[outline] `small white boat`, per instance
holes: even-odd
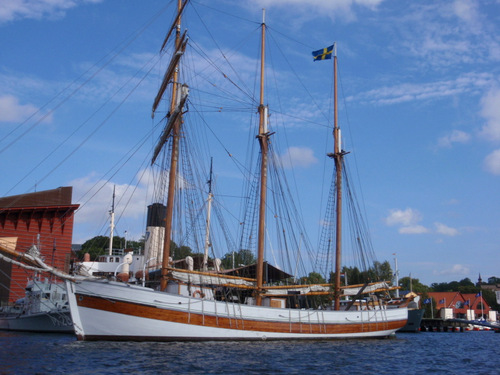
[[[16,301],[15,305],[0,307],[0,329],[16,331],[67,333],[74,333],[67,299],[66,286],[62,283],[53,282],[48,279],[42,280],[35,278],[29,280],[26,288],[26,292],[24,297]]]

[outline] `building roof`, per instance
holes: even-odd
[[[6,197],[0,198],[0,209],[16,208],[56,206],[68,206],[72,205],[72,187],[60,187],[55,189]]]
[[[470,309],[477,310],[481,310],[481,305],[478,304],[482,302],[483,305],[482,310],[487,313],[490,309],[490,307],[487,302],[483,299],[482,295],[478,295],[473,293],[449,292],[430,292],[427,294],[435,300],[435,309],[448,308],[452,308],[455,312],[460,313],[464,313]]]
[[[442,308],[448,308],[455,307],[457,302],[461,302],[461,303],[465,302],[460,292],[431,292],[427,294],[434,299],[435,303],[435,308],[439,309]]]

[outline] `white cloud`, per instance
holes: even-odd
[[[0,122],[21,122],[25,120],[30,116],[37,112],[39,109],[35,106],[31,104],[20,104],[18,98],[14,96],[10,95],[0,96]],[[52,121],[52,116],[50,115],[44,117],[42,121],[47,123]]]
[[[303,147],[289,147],[285,153],[281,156],[281,160],[283,167],[287,168],[296,167],[307,167],[313,164],[317,163],[317,159],[314,155],[313,151],[309,148]]]
[[[470,139],[471,138],[469,134],[460,130],[454,130],[449,134],[447,135],[442,137],[438,140],[438,144],[440,147],[444,147],[448,148],[450,147],[455,143],[467,143]]]
[[[386,224],[390,226],[396,225],[411,226],[422,220],[421,214],[416,210],[411,209],[410,207],[405,210],[390,210],[389,216],[385,220]]]
[[[410,226],[404,226],[399,229],[398,232],[402,234],[422,234],[427,233],[430,231],[428,229],[421,225],[414,225]]]
[[[2,0],[2,4],[0,7],[0,23],[14,20],[27,18],[30,19],[41,19],[45,17],[61,17],[65,15],[65,11],[84,3],[97,3],[103,0]]]
[[[453,4],[452,9],[456,16],[468,24],[473,25],[478,23],[479,17],[477,6],[478,4],[474,2],[467,0],[455,0]]]
[[[103,235],[102,230],[104,228],[109,230],[109,212],[111,208],[112,200],[113,188],[116,188],[115,209],[116,226],[123,231],[126,230],[135,238],[139,238],[144,228],[135,224],[133,228],[127,228],[128,224],[124,224],[120,225],[120,223],[127,223],[139,220],[143,217],[147,206],[147,198],[150,194],[148,189],[145,184],[139,182],[138,186],[133,186],[126,184],[116,184],[110,181],[97,179],[91,174],[84,177],[73,180],[68,183],[69,186],[73,186],[73,196],[75,203],[80,204],[80,207],[75,215],[75,232],[76,242],[88,239],[98,235]]]
[[[430,232],[426,227],[418,224],[422,219],[422,215],[416,210],[408,208],[404,210],[391,210],[389,216],[385,220],[386,224],[390,226],[400,226],[398,232],[402,234],[422,234]]]
[[[303,22],[307,20],[312,20],[318,17],[328,17],[334,20],[339,20],[342,22],[351,22],[357,19],[355,10],[362,7],[370,10],[375,11],[384,0],[344,0],[340,1],[324,0],[246,0],[246,7],[254,11],[259,8],[273,9],[280,8],[280,12],[293,12],[295,19],[292,23],[294,24]]]
[[[405,15],[393,20],[391,24],[403,38],[403,46],[392,47],[417,57],[420,65],[430,65],[435,68],[448,70],[452,65],[483,63],[492,59],[497,60],[500,55],[497,51],[500,43],[496,37],[497,24],[489,20],[488,15],[482,13],[482,9],[486,9],[481,3],[467,0],[454,0],[456,1],[418,3],[410,4]]]
[[[387,86],[361,93],[355,96],[348,97],[347,100],[351,100],[355,99],[368,104],[383,105],[387,105],[412,101],[421,101],[444,98],[461,94],[473,92],[489,86],[494,79],[493,75],[486,73],[466,73],[452,80],[439,81],[420,84],[405,83],[392,86]]]
[[[432,230],[418,223],[423,220],[423,218],[419,211],[410,208],[403,210],[391,210],[389,215],[385,220],[386,224],[390,226],[399,226],[398,232],[401,234],[416,234],[435,233],[448,236],[455,236],[459,234],[458,230],[438,222],[434,223],[435,230]]]
[[[457,229],[449,227],[444,224],[436,222],[434,225],[435,225],[436,231],[437,233],[449,236],[455,236],[459,234],[459,232]]]
[[[497,149],[491,153],[485,158],[484,162],[484,166],[485,170],[492,174],[496,175],[500,175],[500,149]]]
[[[481,130],[481,135],[487,139],[491,140],[496,141],[500,140],[500,88],[494,88],[489,91],[481,100],[481,109],[480,113],[486,120],[486,124]]]
[[[273,7],[294,7],[307,8],[320,14],[329,13],[334,11],[349,12],[356,6],[362,6],[374,10],[385,0],[345,0],[341,1],[321,0],[255,0],[251,2],[254,7],[256,5],[268,8]]]
[[[435,270],[433,271],[434,275],[443,275],[452,276],[463,275],[467,275],[471,272],[470,271],[468,267],[460,264],[455,264],[450,268],[437,271]]]

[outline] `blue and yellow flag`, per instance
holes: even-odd
[[[316,51],[313,51],[312,53],[314,61],[318,61],[322,60],[331,59],[332,57],[333,45],[330,46]]]

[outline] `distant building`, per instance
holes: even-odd
[[[480,286],[482,290],[489,290],[495,293],[496,297],[496,301],[500,306],[500,284],[494,284],[492,285],[488,284],[484,284]],[[497,279],[496,277],[495,279]]]
[[[80,206],[72,203],[72,187],[60,187],[56,189],[7,197],[0,198],[0,237],[17,237],[16,251],[24,252],[34,245],[37,246],[46,263],[67,272],[70,264],[72,235],[73,235],[74,212]],[[24,288],[31,274],[22,268],[0,260],[0,303],[4,304],[24,296]]]
[[[497,320],[497,315],[495,310],[494,312],[483,297],[482,293],[472,294],[463,294],[459,292],[428,292],[429,297],[433,299],[433,307],[439,311],[441,318],[448,319],[454,318],[472,320],[480,319]]]
[[[484,290],[489,290],[495,293],[496,297],[496,303],[500,305],[500,285],[496,284],[498,285],[482,285],[481,289]]]

